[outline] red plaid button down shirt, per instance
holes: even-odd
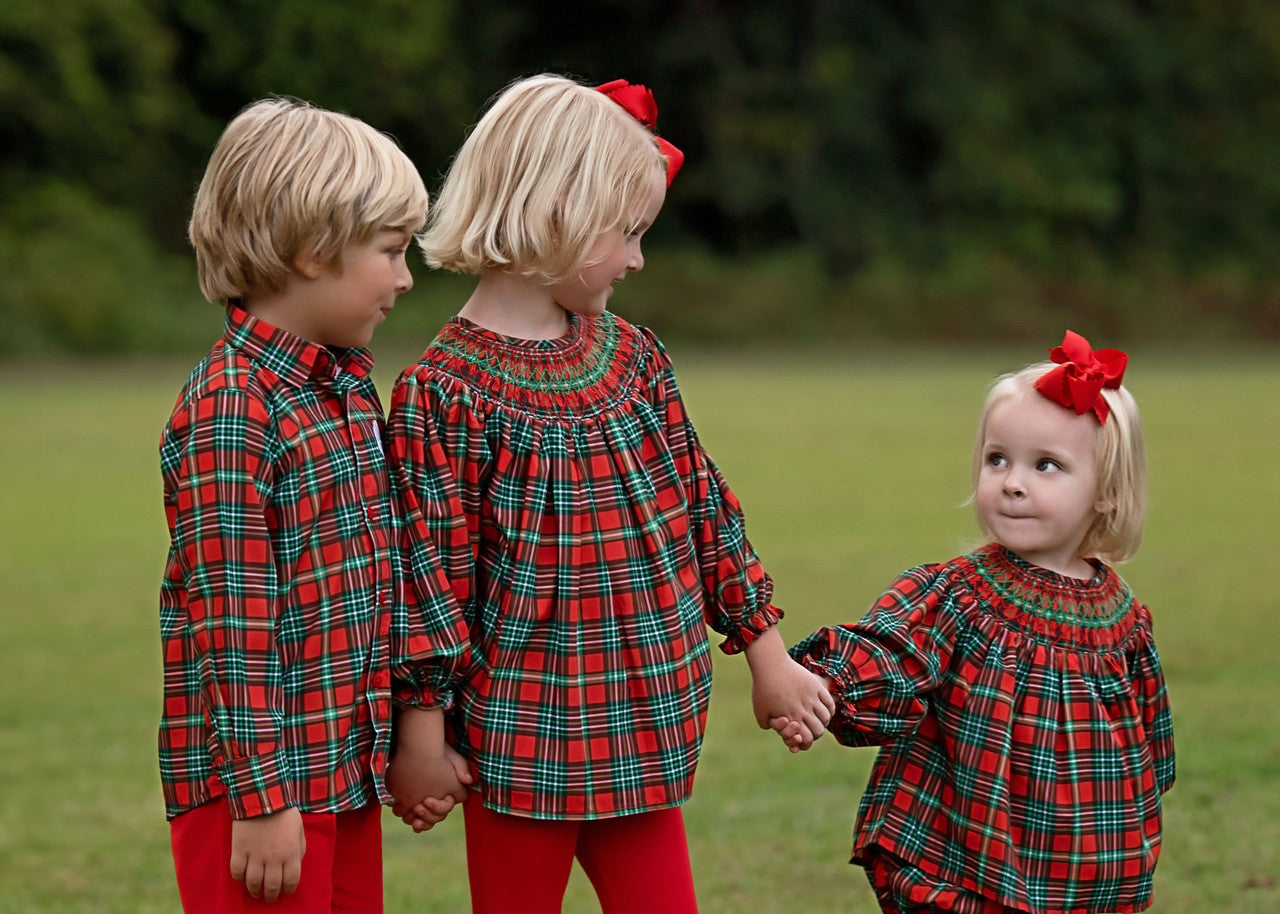
[[[366,350],[325,350],[232,307],[224,336],[190,375],[159,443],[171,544],[160,596],[165,699],[159,737],[161,775],[168,817],[225,794],[236,818],[266,814],[292,805],[309,812],[343,811],[387,799],[383,785],[392,701],[425,706],[443,704],[467,646],[460,615],[425,541],[407,538],[404,551],[393,548],[405,532],[395,509],[381,443],[383,412],[369,373],[372,363]],[[406,586],[401,561],[410,563],[415,583]]]
[[[858,624],[822,629],[791,650],[807,666],[832,680],[839,707],[829,726],[838,741],[849,746],[882,745],[860,806],[852,862],[869,864],[880,849],[922,870],[931,885],[956,885],[1020,912],[1130,912],[1147,908],[1161,843],[1161,796],[1175,781],[1175,758],[1170,710],[1147,607],[1139,603],[1116,573],[1100,564],[1093,581],[1076,581],[1029,564],[997,545],[947,563],[924,565],[904,572]]]
[[[415,494],[470,627],[474,663],[459,689],[452,720],[457,748],[474,763],[486,806],[499,811],[538,818],[573,819],[607,817],[678,805],[688,798],[702,739],[712,674],[706,626],[727,636],[726,651],[740,650],[781,616],[769,602],[773,587],[747,540],[739,504],[702,448],[686,415],[667,355],[652,335],[608,314],[572,317],[569,333],[552,341],[511,340],[455,317],[395,386],[389,418],[389,441],[405,487]]]

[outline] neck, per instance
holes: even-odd
[[[247,313],[273,326],[307,340],[313,340],[315,335],[313,327],[308,319],[310,310],[307,306],[307,297],[303,288],[305,284],[300,277],[290,276],[280,291],[273,293],[247,294],[238,306]]]
[[[474,291],[459,313],[460,316],[492,332],[513,338],[534,340],[559,338],[568,330],[569,314],[555,302],[548,286],[509,271],[487,270],[482,274]]]

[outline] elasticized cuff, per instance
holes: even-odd
[[[743,616],[738,631],[727,637],[719,646],[724,653],[731,655],[739,653],[756,640],[766,631],[777,624],[784,614],[781,609],[770,604],[765,604],[759,608]]]
[[[446,711],[452,708],[454,701],[454,696],[451,690],[433,688],[420,683],[408,682],[397,682],[393,684],[392,703],[397,708],[409,707],[424,710],[440,709]]]

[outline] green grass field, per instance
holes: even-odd
[[[167,544],[154,445],[189,363],[72,363],[0,366],[0,512],[0,583],[0,912],[171,912],[177,909],[154,755],[160,684],[155,598]],[[1280,353],[1259,350],[1240,357],[1180,355],[1137,350],[1127,379],[1143,407],[1150,450],[1152,505],[1144,548],[1122,572],[1154,613],[1175,714],[1180,778],[1167,800],[1165,852],[1157,875],[1156,913],[1274,914],[1280,907],[1280,598],[1266,576],[1276,559],[1280,475]],[[821,624],[855,618],[901,568],[961,552],[976,532],[965,500],[972,424],[988,378],[1039,353],[982,353],[936,359],[920,352],[895,361],[867,355],[705,355],[675,350],[682,386],[700,434],[745,505],[753,541],[776,580],[784,637],[792,642]],[[790,755],[751,721],[745,663],[719,657],[710,728],[695,795],[685,810],[703,912],[871,912],[877,909],[860,870],[845,864],[853,817],[873,753],[822,742],[808,754]],[[388,817],[385,839],[388,912],[465,912],[468,908],[460,816],[419,837]],[[585,880],[575,873],[565,911],[599,911]],[[383,392],[405,355],[384,355]]]

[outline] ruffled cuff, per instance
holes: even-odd
[[[399,708],[409,707],[424,710],[440,709],[447,711],[453,706],[454,694],[447,685],[435,685],[411,680],[398,680],[393,684],[392,695],[393,705]]]
[[[244,757],[228,760],[217,766],[218,776],[225,790],[232,818],[238,820],[274,813],[296,804],[288,775],[289,766],[282,750],[269,755]]]
[[[738,631],[726,637],[719,648],[726,654],[730,655],[739,653],[756,640],[766,631],[777,624],[785,613],[779,608],[767,603],[740,618]]]

